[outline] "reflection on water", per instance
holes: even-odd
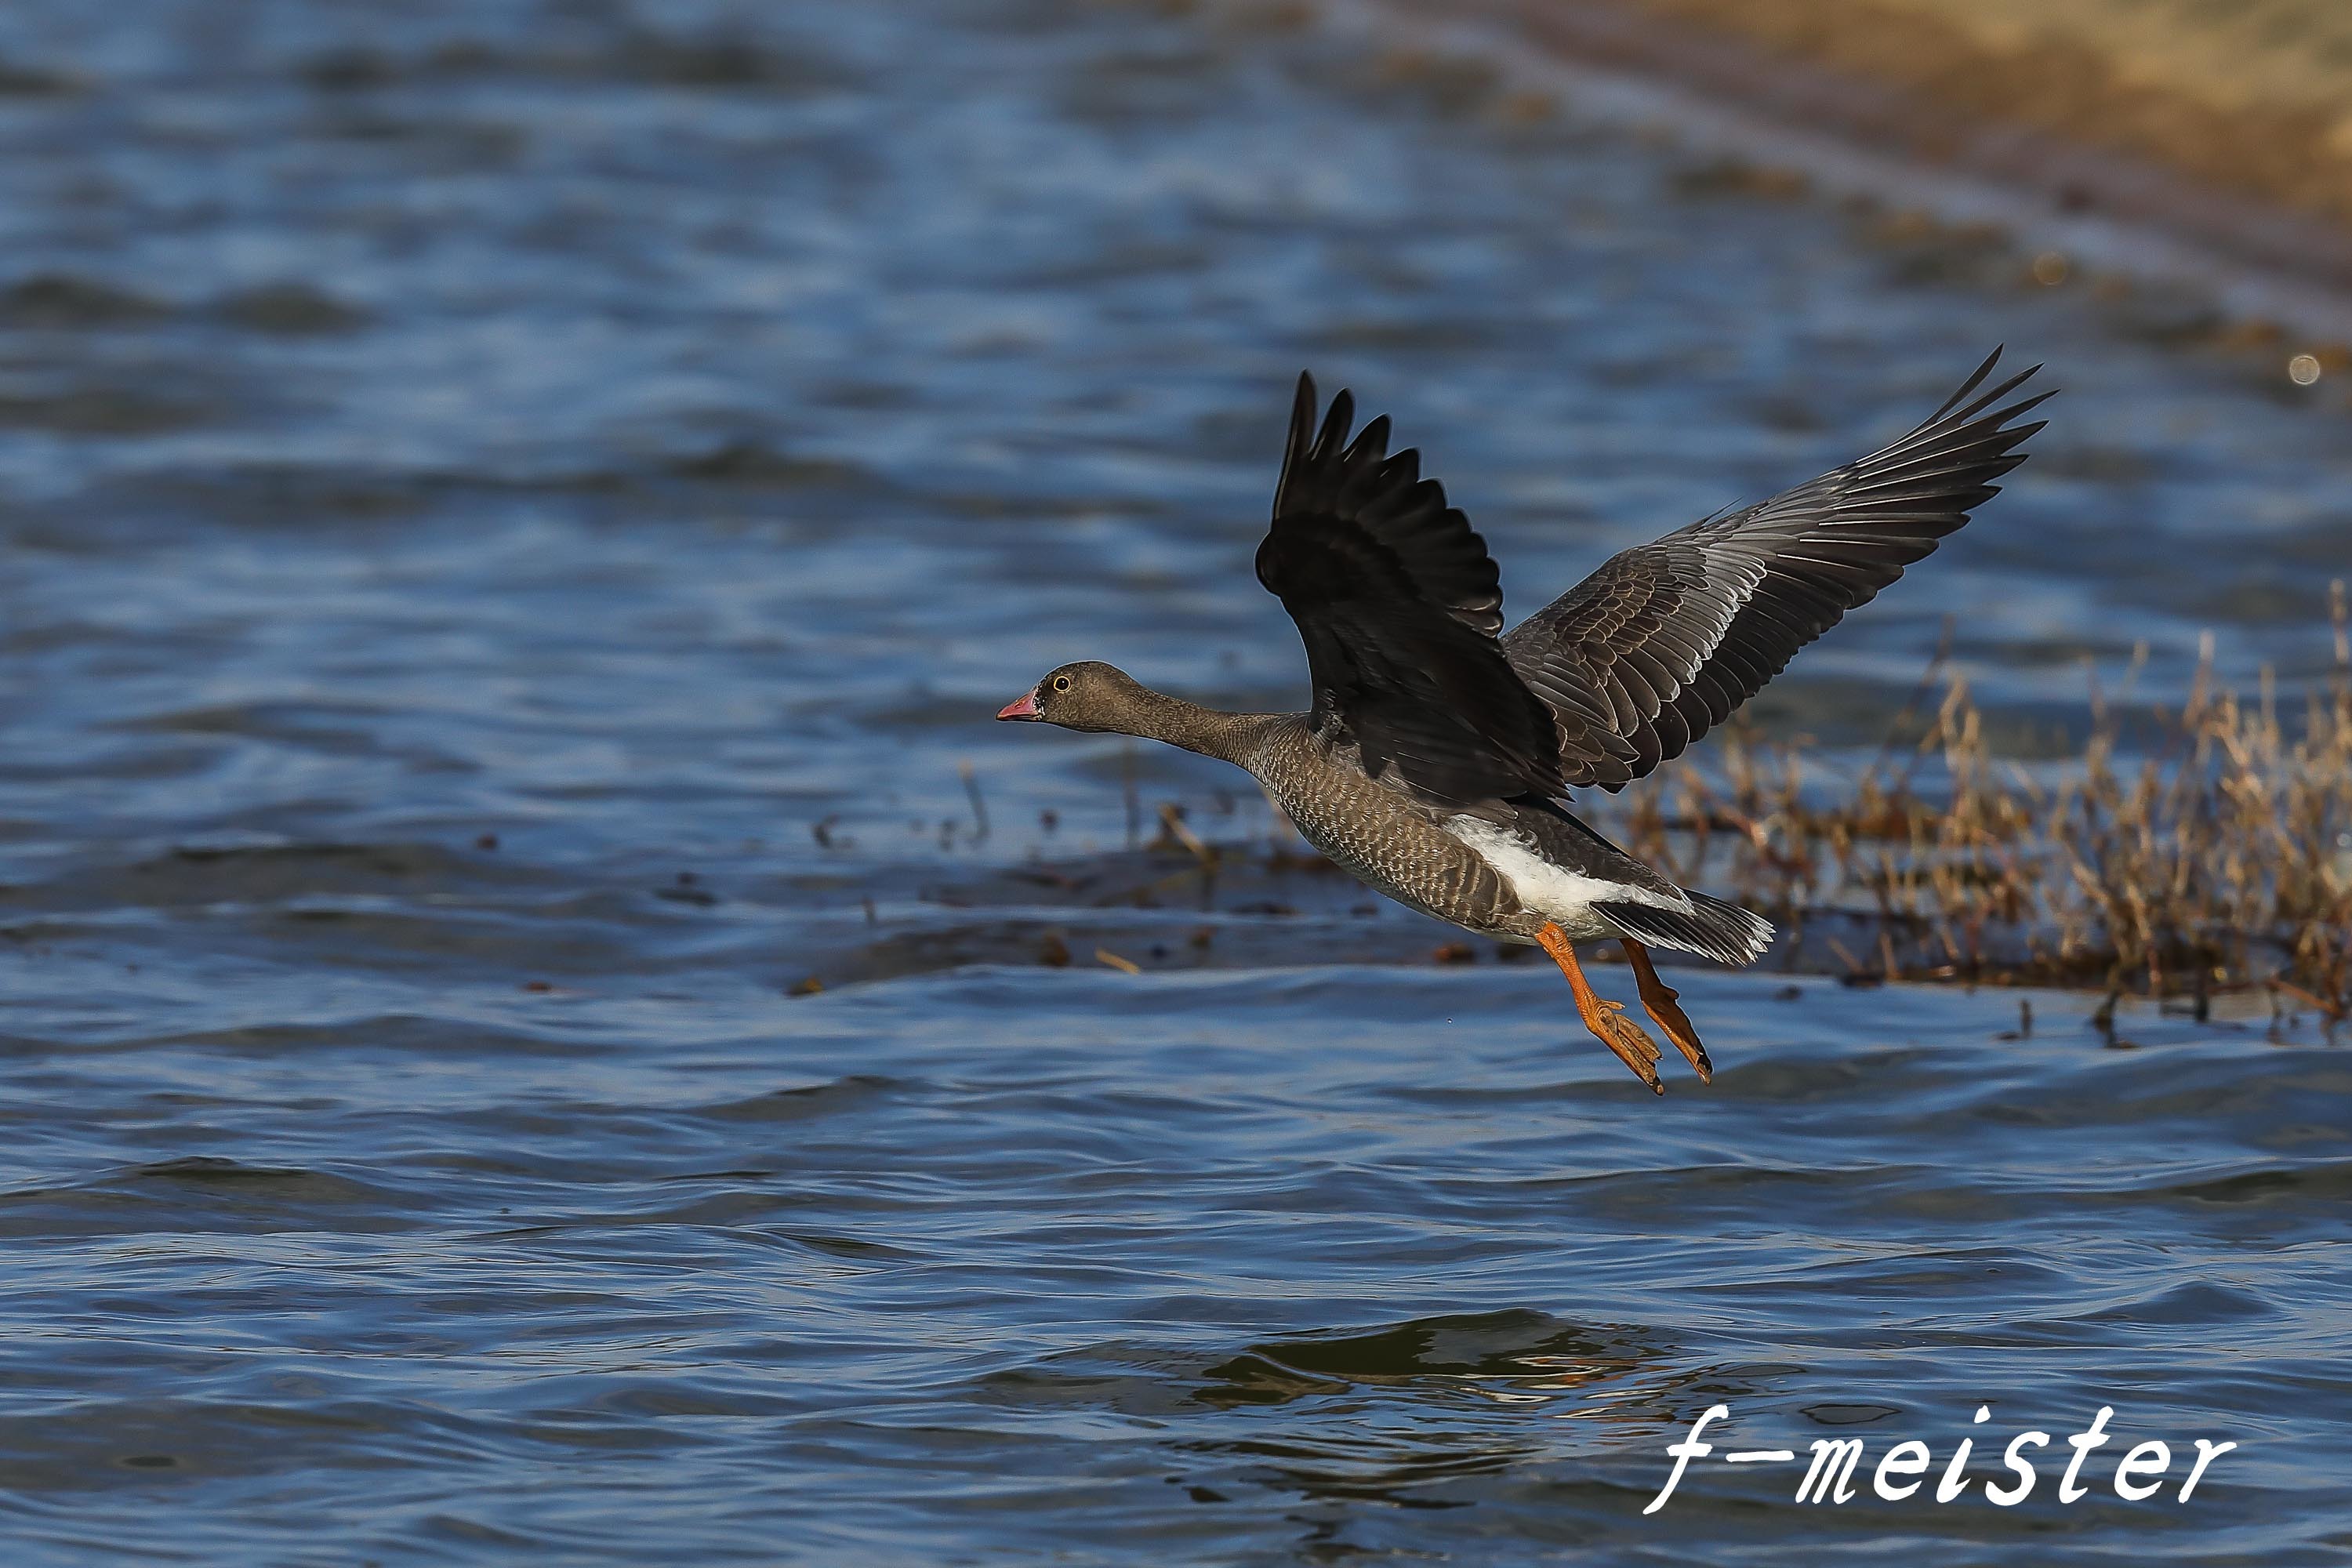
[[[2020,283],[2007,261],[1685,167],[1672,154],[1284,28],[1139,7],[931,0],[906,5],[26,4],[0,16],[0,668],[2,1233],[18,1239],[0,1331],[0,1474],[12,1563],[143,1553],[230,1561],[338,1558],[901,1562],[1571,1555],[1817,1563],[1825,1546],[1958,1563],[2053,1528],[2132,1561],[2313,1553],[2346,1390],[2331,1366],[2348,1083],[2324,1045],[2151,1015],[2104,1038],[2062,997],[2019,1039],[2014,999],[1695,973],[1681,984],[1723,1070],[1659,1103],[1580,1037],[1556,976],[1493,961],[1292,855],[1204,868],[1142,849],[1173,798],[1207,839],[1266,841],[1264,806],[1198,759],[987,721],[1039,668],[1090,654],[1213,701],[1295,702],[1296,635],[1248,574],[1290,381],[1303,363],[1394,416],[1495,543],[1522,611],[1622,543],[1811,473],[1906,425],[2000,340],[2068,388],[2035,459],[1981,521],[1767,692],[1768,723],[1874,743],[1949,614],[1980,693],[2028,726],[2076,701],[2083,658],[2153,648],[2144,690],[2175,691],[2207,623],[2227,675],[2313,667],[2318,579],[2339,566],[2352,474],[2336,391],[2252,384],[2231,361],[2183,350],[2174,305]],[[1979,1400],[2051,1430],[2112,1403],[2121,1434],[2240,1440],[2189,1507],[1796,1510],[1780,1478],[1714,1470],[1646,1522],[1668,1439],[1717,1401],[1760,1444],[1859,1424],[1947,1442]]]

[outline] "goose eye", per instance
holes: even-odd
[[[1065,675],[1055,679],[1053,682],[1053,689],[1058,692],[1066,692],[1071,688],[1071,679]]]

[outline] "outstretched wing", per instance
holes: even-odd
[[[1754,507],[1695,523],[1651,543],[1623,551],[1501,640],[1511,665],[1556,714],[1562,735],[1561,769],[1567,784],[1616,789],[1676,755],[1777,675],[1794,654],[1932,551],[2000,488],[1992,482],[2025,459],[2018,447],[2044,425],[2012,423],[2052,393],[2000,405],[2040,369],[2038,365],[1977,395],[2000,357],[1998,349],[1928,420],[1892,445]]]
[[[1498,573],[1482,541],[1435,480],[1421,478],[1416,449],[1386,456],[1389,419],[1374,418],[1349,442],[1352,396],[1339,391],[1318,429],[1315,384],[1301,374],[1269,531],[1255,557],[1258,580],[1278,596],[1300,629],[1313,685],[1313,721],[1334,742],[1356,744],[1367,773],[1391,776],[1433,804],[1465,807],[1528,795],[1550,797],[1562,793],[1559,736],[1551,713],[1516,673],[1496,637],[1502,625]]]

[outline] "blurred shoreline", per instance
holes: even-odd
[[[2352,8],[2336,0],[2245,0],[2221,7],[2183,0],[1610,0],[1669,23],[1726,32],[1773,52],[1896,85],[1927,110],[2021,125],[2167,167],[2181,175],[2343,222],[2352,222]]]
[[[1660,105],[1679,132],[1754,162],[1968,224],[1997,222],[2027,241],[2100,269],[2212,282],[2232,318],[2285,327],[2333,373],[2352,367],[2352,11],[2329,0],[2254,0],[2220,14],[2182,0],[1386,0],[1389,15],[1442,28],[1499,24],[1574,76],[1641,84],[1675,100]]]

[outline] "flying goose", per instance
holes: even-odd
[[[2001,356],[1997,349],[1931,417],[1895,443],[1759,504],[1711,516],[1618,555],[1506,634],[1497,569],[1482,539],[1409,448],[1389,456],[1390,420],[1377,416],[1350,438],[1354,399],[1342,389],[1318,423],[1316,384],[1301,374],[1257,577],[1293,616],[1305,644],[1313,702],[1306,713],[1225,713],[1150,689],[1108,664],[1086,660],[1056,668],[996,717],[1158,740],[1244,767],[1321,853],[1389,898],[1486,937],[1541,946],[1565,973],[1584,1025],[1656,1093],[1660,1049],[1618,1003],[1598,996],[1577,962],[1576,942],[1615,939],[1624,949],[1645,1009],[1706,1082],[1711,1058],[1647,953],[1654,945],[1741,966],[1760,955],[1774,932],[1759,915],[1675,883],[1612,844],[1567,808],[1573,789],[1617,790],[1678,755],[1760,689],[1800,649],[1929,553],[1990,497],[2043,422],[2015,423],[2051,393],[2010,401],[2039,365],[1979,393]]]

